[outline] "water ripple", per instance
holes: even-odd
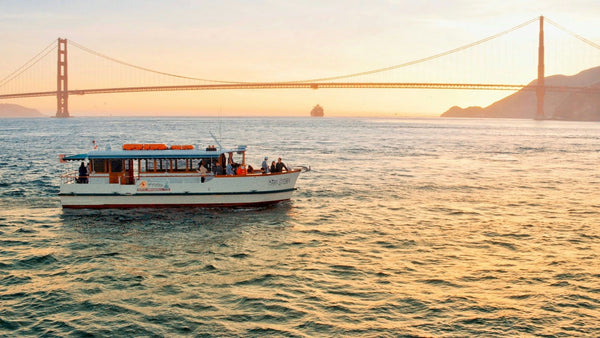
[[[599,182],[597,159],[600,126],[595,124],[465,119],[224,119],[228,126],[222,143],[248,143],[250,164],[281,153],[288,163],[311,165],[315,170],[302,175],[292,201],[269,208],[201,210],[197,209],[61,210],[57,192],[59,169],[55,154],[80,151],[91,142],[77,131],[90,130],[97,141],[116,144],[161,138],[168,143],[204,142],[197,131],[219,127],[215,120],[199,118],[76,119],[62,120],[6,120],[0,126],[0,139],[4,151],[0,164],[0,336],[169,336],[284,337],[341,336],[392,337],[415,336],[597,336],[600,331],[600,273],[600,196],[593,191]],[[28,153],[21,152],[23,144],[43,145]],[[132,133],[131,124],[140,127]]]

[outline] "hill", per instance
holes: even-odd
[[[600,120],[600,93],[575,93],[546,91],[544,107],[545,116],[549,119],[593,121]],[[535,91],[523,89],[484,108],[480,107],[474,107],[462,108],[454,106],[440,116],[444,117],[478,117],[501,118],[534,118],[536,113],[536,95]],[[557,75],[546,77],[545,84],[549,86],[568,86],[591,87],[600,87],[600,67],[596,67],[581,72],[573,76]],[[537,79],[528,84],[528,86],[536,86]]]
[[[12,118],[35,117],[48,117],[42,114],[37,110],[25,107],[15,104],[0,104],[0,118]]]

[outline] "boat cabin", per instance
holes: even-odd
[[[204,149],[198,149],[192,145],[173,145],[169,147],[165,144],[124,144],[121,150],[92,151],[88,153],[69,156],[60,156],[61,162],[73,161],[80,162],[88,161],[87,168],[89,178],[87,182],[92,183],[103,183],[129,185],[135,184],[137,180],[147,177],[175,177],[198,176],[201,162],[209,174],[217,176],[224,173],[225,167],[230,160],[235,168],[234,174],[241,175],[246,175],[246,161],[245,156],[246,146],[239,146],[234,149],[218,149],[214,146],[209,146]],[[78,172],[72,172],[64,176],[63,183],[82,183],[86,181],[78,179]],[[224,172],[217,172],[219,164]]]

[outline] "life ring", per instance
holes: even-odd
[[[167,150],[168,148],[166,144],[143,144],[143,150]]]
[[[127,151],[134,150],[143,150],[143,144],[123,144],[123,150],[129,150]]]
[[[139,188],[142,189],[146,189],[147,187],[147,182],[145,181],[141,181],[139,185]]]
[[[171,145],[170,149],[175,150],[190,150],[194,149],[194,146],[192,145]]]

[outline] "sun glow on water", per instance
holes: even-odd
[[[600,181],[595,169],[600,128],[593,123],[512,120],[442,119],[277,119],[139,119],[7,120],[0,129],[0,140],[8,156],[2,159],[0,212],[2,243],[0,283],[4,324],[0,332],[11,335],[33,335],[51,331],[62,335],[80,332],[110,335],[152,334],[301,335],[372,335],[391,334],[442,335],[449,331],[464,335],[528,334],[553,335],[577,332],[587,335],[597,332],[596,284],[600,249],[597,243],[600,199],[592,192]],[[161,141],[176,144],[213,142],[203,130],[216,130],[223,125],[221,144],[248,143],[248,162],[259,164],[264,156],[282,156],[287,165],[311,165],[312,171],[301,175],[292,201],[264,209],[60,210],[57,194],[58,153],[86,150],[93,138],[101,144]],[[38,145],[25,152],[22,145]]]

